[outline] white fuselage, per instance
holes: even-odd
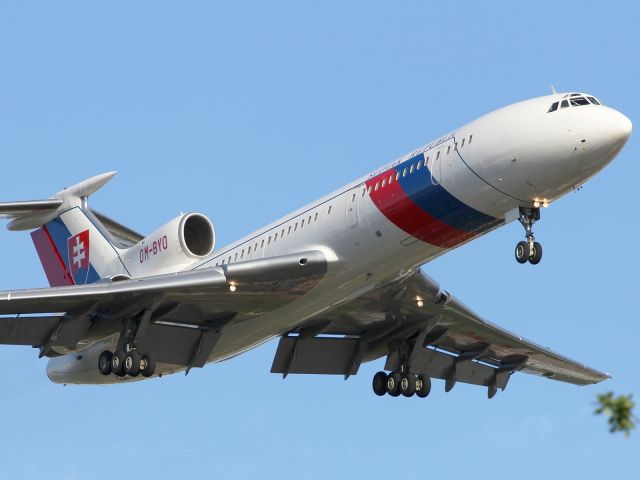
[[[492,112],[372,172],[344,187],[201,259],[172,270],[200,269],[311,250],[322,250],[329,264],[328,273],[318,285],[298,300],[263,316],[226,325],[209,361],[218,361],[237,355],[272,338],[294,330],[307,320],[411,273],[419,266],[450,250],[517,218],[520,207],[535,207],[546,205],[579,186],[607,165],[623,147],[631,132],[631,122],[622,114],[582,94],[582,106],[568,94],[554,94],[517,103]],[[168,261],[155,267],[149,262],[149,270],[126,271],[136,277],[166,273],[172,264]],[[116,259],[123,265],[141,263],[134,248]],[[48,371],[65,370],[67,358],[51,359]],[[373,323],[384,318],[362,318],[362,323]],[[85,366],[94,375],[95,364]],[[107,346],[95,345],[96,353]]]
[[[305,320],[353,299],[368,291],[407,274],[420,265],[517,217],[517,208],[552,202],[579,186],[607,165],[622,148],[631,132],[631,122],[619,112],[601,105],[572,106],[548,112],[551,103],[562,100],[562,93],[516,103],[488,114],[378,169],[342,188],[213,253],[210,258],[194,267],[201,268],[309,250],[323,250],[332,267],[324,281],[300,300],[256,320],[229,326],[216,347],[212,362],[230,357],[293,329]],[[441,201],[443,205],[428,205],[427,217],[412,214],[415,203],[411,198],[394,198],[396,185],[407,181],[422,204]],[[480,213],[471,215],[465,206]],[[459,215],[449,213],[460,206]],[[447,229],[449,223],[458,228]]]

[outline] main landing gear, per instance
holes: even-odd
[[[383,371],[379,371],[374,375],[372,384],[374,393],[379,396],[387,394],[394,397],[402,396],[409,397],[416,395],[421,398],[425,398],[429,395],[431,388],[431,380],[428,376],[421,374],[416,375],[407,371],[387,373]]]
[[[533,224],[540,219],[540,208],[529,208],[521,207],[519,219],[525,230],[526,241],[521,241],[516,245],[515,252],[515,257],[518,263],[522,264],[528,262],[534,265],[539,263],[542,258],[542,247],[540,243],[536,242],[532,229]]]
[[[104,375],[108,375],[112,373],[119,377],[129,376],[134,377],[141,375],[148,378],[154,374],[156,366],[156,362],[153,356],[149,354],[140,354],[134,349],[126,348],[127,351],[119,350],[115,352],[107,351],[103,351],[99,357],[98,362],[98,370]]]

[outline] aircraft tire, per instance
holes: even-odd
[[[143,376],[147,378],[152,376],[155,372],[156,367],[156,363],[155,359],[152,355],[148,354],[143,354],[141,358],[140,365],[140,372]]]
[[[530,249],[528,242],[524,241],[520,241],[516,246],[515,251],[515,257],[518,263],[522,264],[526,263],[529,259],[531,254]]]
[[[421,387],[416,390],[417,396],[421,398],[425,398],[429,395],[431,388],[431,378],[426,375],[421,374],[417,376]]]
[[[388,375],[383,371],[379,371],[374,375],[372,385],[374,393],[378,396],[384,396],[387,392],[386,388],[387,380]]]
[[[116,375],[121,377],[125,375],[124,369],[124,365],[125,353],[122,351],[117,351],[112,355],[111,364],[111,371]]]
[[[388,394],[394,397],[398,397],[400,394],[400,389],[401,375],[396,372],[389,375],[387,379],[386,386],[386,390]]]
[[[112,372],[111,365],[111,361],[113,356],[112,352],[108,351],[103,351],[100,355],[98,361],[98,369],[102,375],[108,375]]]
[[[141,359],[140,355],[136,350],[132,350],[125,356],[124,363],[124,370],[127,375],[134,377],[140,375],[140,359]]]
[[[541,244],[537,242],[534,242],[533,247],[533,251],[531,252],[531,256],[529,259],[529,263],[535,265],[539,263],[541,261],[542,257],[542,252],[543,252]]]
[[[414,374],[408,373],[401,378],[400,385],[400,390],[403,396],[410,397],[414,395],[416,391],[416,378]]]

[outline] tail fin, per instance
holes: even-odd
[[[7,227],[11,230],[24,230],[37,228],[30,234],[51,287],[92,283],[102,278],[120,274],[128,275],[120,257],[120,251],[113,241],[108,231],[87,207],[87,197],[104,185],[114,176],[116,172],[111,172],[93,177],[57,193],[52,199],[22,202],[0,203],[0,215],[12,219]]]

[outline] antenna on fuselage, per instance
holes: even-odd
[[[557,93],[557,92],[553,84],[551,85],[550,86],[551,90],[553,95],[556,95]]]

